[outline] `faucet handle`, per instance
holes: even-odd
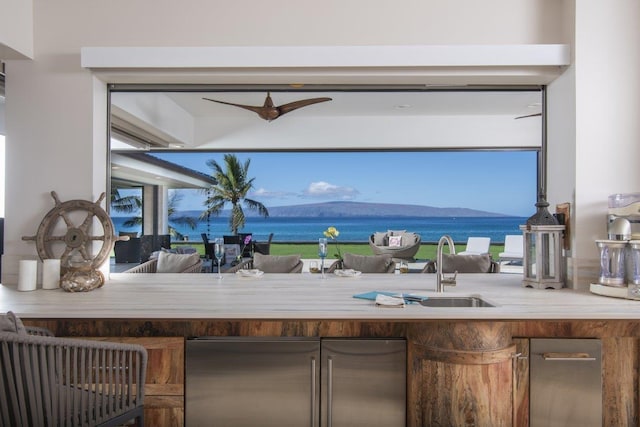
[[[451,277],[445,277],[443,273],[443,275],[441,281],[442,283],[447,285],[454,286],[456,285],[456,279],[458,271],[454,271],[454,275]]]

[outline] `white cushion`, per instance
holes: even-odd
[[[407,230],[388,230],[388,232],[389,236],[400,235],[401,235],[407,232]]]
[[[402,236],[396,235],[392,235],[394,236],[389,236],[389,247],[401,247],[403,243],[402,240]]]
[[[235,260],[238,255],[241,255],[241,249],[239,244],[225,244],[224,246],[226,262],[230,262],[234,260]]]
[[[373,241],[374,239],[374,244],[377,246],[386,246],[388,242],[387,237],[387,233],[383,232],[376,232],[375,231]]]
[[[157,271],[159,273],[180,273],[199,262],[200,257],[198,253],[188,254],[177,254],[161,251],[158,256]]]
[[[300,255],[282,255],[278,256],[274,255],[265,255],[255,252],[253,260],[253,267],[266,273],[285,273],[292,272],[300,261]]]
[[[6,315],[0,315],[0,332],[11,332],[23,335],[27,335],[26,329],[20,318],[16,316],[12,311],[8,311]]]
[[[403,233],[402,236],[402,245],[404,246],[408,246],[413,244],[417,241],[416,240],[417,235],[414,233]]]
[[[344,269],[352,269],[366,273],[387,273],[390,265],[393,261],[390,255],[361,255],[349,253],[345,253],[343,257],[343,265]]]
[[[446,254],[442,254],[442,272],[447,273],[452,273],[456,271],[459,273],[487,273],[491,272],[491,258],[489,254],[475,255]]]

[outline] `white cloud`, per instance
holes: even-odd
[[[355,199],[359,192],[355,189],[351,187],[343,187],[322,181],[310,183],[306,190],[303,191],[303,195],[306,197],[322,199],[351,200]]]
[[[278,191],[271,191],[264,188],[259,188],[254,190],[250,193],[250,197],[253,198],[271,199],[284,198],[292,196],[292,193],[288,192]]]

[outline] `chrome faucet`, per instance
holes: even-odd
[[[454,273],[454,276],[447,278],[445,278],[442,266],[443,260],[443,248],[445,241],[449,247],[449,254],[455,254],[455,247],[454,243],[452,239],[449,235],[444,235],[438,240],[437,253],[437,257],[436,266],[437,270],[436,287],[436,292],[440,293],[444,292],[444,284],[456,285],[456,280],[457,272]]]

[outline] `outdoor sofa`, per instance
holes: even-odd
[[[420,247],[421,239],[420,235],[415,233],[404,230],[389,230],[386,232],[377,232],[371,235],[369,239],[369,245],[375,255],[390,255],[394,258],[409,260],[413,260]]]

